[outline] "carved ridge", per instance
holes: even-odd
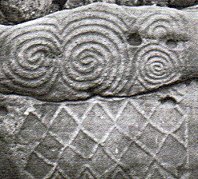
[[[191,21],[188,17],[187,13],[177,10],[167,9],[156,7],[150,7],[149,11],[145,8],[129,8],[112,5],[99,3],[80,8],[56,13],[41,19],[8,28],[2,27],[1,44],[2,51],[0,52],[1,60],[0,76],[2,80],[0,83],[0,92],[5,93],[13,93],[21,95],[26,95],[49,101],[76,100],[85,99],[94,95],[104,96],[129,96],[156,89],[162,86],[174,83],[188,77],[182,70],[187,62],[195,58],[196,54],[185,59],[188,52],[196,48],[197,38],[191,39],[188,27]],[[134,38],[134,42],[139,39],[139,43],[130,43],[129,38]]]

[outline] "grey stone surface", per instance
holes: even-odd
[[[10,158],[17,164],[21,178],[28,179],[40,179],[44,178],[55,179],[88,179],[92,178],[101,179],[143,179],[147,178],[154,179],[196,179],[198,170],[198,158],[197,153],[198,147],[197,136],[198,128],[197,119],[198,95],[197,91],[198,83],[196,80],[188,83],[184,83],[173,86],[154,93],[130,98],[93,98],[85,101],[53,103],[51,102],[43,102],[27,97],[23,97],[12,95],[1,95],[1,103],[0,118],[2,119],[0,131],[4,134],[4,138],[7,142],[11,152]]]
[[[196,6],[182,10],[151,6],[145,7],[128,7],[98,3],[75,9],[63,11],[32,21],[13,26],[0,26],[0,167],[0,178],[6,179],[197,179],[198,173],[198,79],[198,54],[197,50],[198,42],[197,32],[198,28],[198,14]]]
[[[5,179],[20,179],[21,177],[20,178],[20,173],[13,161],[12,157],[9,156],[11,156],[8,151],[9,151],[9,149],[5,141],[2,141],[0,137],[0,178]]]
[[[103,2],[116,4],[126,6],[136,6],[149,5],[168,6],[176,8],[182,8],[198,4],[198,0],[1,0],[0,3],[0,24],[7,24],[7,25],[20,23],[44,16],[51,13],[64,9],[64,8],[69,9],[75,8],[81,6],[97,2]]]
[[[171,7],[180,8],[191,6],[197,4],[198,4],[198,1],[196,0],[68,0],[65,4],[65,6],[64,7],[69,9],[74,8],[85,5],[90,4],[96,2],[101,2],[110,3],[127,6],[135,6],[152,5],[167,6]]]
[[[184,9],[183,10],[190,12],[198,12],[198,5],[194,5],[196,6],[192,6]]]
[[[183,11],[168,8],[156,7],[149,7],[132,8],[122,7],[105,3],[96,3],[94,4],[72,10],[66,10],[29,22],[13,26],[0,26],[0,45],[0,59],[0,92],[31,96],[41,100],[54,101],[73,100],[86,99],[93,96],[130,96],[139,94],[154,90],[166,85],[197,77],[198,73],[198,53],[197,49],[198,41],[198,18],[190,13]]]
[[[0,21],[0,23],[4,24],[8,23],[12,24],[19,23],[30,20],[47,15],[48,14],[59,10],[59,8],[60,8],[58,3],[53,3],[53,1],[51,0],[1,0],[0,3],[0,8],[2,15],[3,13],[3,18],[1,18],[3,22]]]

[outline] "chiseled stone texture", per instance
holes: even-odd
[[[183,10],[190,12],[194,12],[192,13],[197,12],[198,12],[198,5],[194,5],[196,6],[192,6],[184,9]]]
[[[191,6],[197,4],[198,2],[197,0],[67,0],[64,7],[69,9],[74,8],[85,5],[90,4],[96,2],[100,2],[111,3],[121,5],[130,6],[134,6],[151,5],[168,6],[178,8]]]
[[[116,5],[112,5],[105,3],[97,3],[72,10],[66,10],[29,22],[13,26],[0,26],[0,79],[0,93],[15,94],[31,96],[41,100],[50,101],[77,100],[85,99],[95,96],[119,97],[136,95],[154,90],[166,85],[197,77],[198,75],[198,53],[197,49],[198,43],[198,22],[197,13],[192,14],[185,11],[175,10],[175,9],[150,6],[142,7],[123,7]]]
[[[0,116],[1,120],[0,127],[0,131],[6,140],[11,153],[10,158],[18,167],[21,178],[28,179],[41,179],[45,178],[54,179],[116,179],[143,179],[147,178],[152,179],[176,179],[180,178],[185,179],[196,179],[198,172],[198,157],[197,153],[198,147],[197,137],[198,129],[197,111],[198,107],[198,82],[194,81],[187,83],[179,84],[169,88],[164,88],[162,91],[136,97],[128,98],[113,98],[109,99],[101,98],[93,98],[85,101],[53,103],[43,102],[27,97],[23,97],[11,95],[7,96],[1,95],[1,101]]]
[[[58,3],[53,3],[53,0],[1,0],[0,3],[0,10],[2,15],[0,17],[0,23],[6,24],[10,23],[11,24],[19,23],[30,20],[40,17],[44,16],[51,13],[59,10],[60,8]]]
[[[198,16],[194,8],[183,11],[168,8],[154,7],[121,7],[113,5],[98,3],[73,10],[63,11],[29,22],[13,26],[0,26],[0,60],[0,144],[2,148],[0,154],[0,178],[21,179],[158,179],[197,179],[198,173],[198,111],[198,83],[196,79],[198,74],[197,48],[198,42],[197,32]]]
[[[198,4],[198,0],[1,0],[0,3],[0,24],[16,24],[20,23],[44,16],[51,13],[64,9],[64,8],[69,9],[75,8],[81,6],[97,2],[103,2],[116,4],[126,6],[135,6],[152,5],[167,6],[177,8],[181,8],[188,7],[193,5]]]

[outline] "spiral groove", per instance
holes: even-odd
[[[40,90],[37,95],[41,95],[48,92],[55,80],[57,75],[57,61],[50,54],[57,53],[58,49],[58,45],[59,43],[57,37],[53,33],[52,28],[49,24],[45,25],[44,24],[40,25],[31,25],[24,28],[19,28],[13,32],[13,30],[7,38],[5,44],[10,45],[11,50],[7,51],[7,56],[9,56],[8,60],[3,63],[3,70],[8,79],[11,79],[12,83],[8,84],[18,90],[22,89],[26,89],[27,92],[31,92],[36,93],[36,88]]]
[[[166,35],[170,35],[174,36],[176,31],[181,33],[181,32],[185,33],[186,31],[185,25],[187,22],[184,16],[174,11],[170,11],[170,13],[166,13],[162,12],[158,13],[152,13],[144,15],[140,18],[138,19],[137,24],[136,24],[140,32],[149,36],[150,37],[155,37],[162,38],[168,36]]]
[[[126,78],[130,75],[131,65],[128,55],[127,48],[127,43],[125,35],[124,35],[127,30],[126,24],[118,17],[111,13],[103,11],[84,11],[79,14],[77,13],[73,14],[65,27],[63,31],[63,36],[65,40],[64,47],[64,53],[65,59],[62,66],[62,74],[65,84],[75,91],[93,90],[91,92],[106,94],[111,93],[115,94],[122,90],[126,82]]]
[[[147,7],[137,10],[114,6],[111,8],[105,4],[95,4],[78,9],[68,10],[59,12],[34,21],[24,23],[7,28],[2,32],[0,45],[2,50],[0,52],[1,64],[0,73],[1,77],[0,84],[1,92],[8,94],[15,94],[31,96],[43,100],[55,101],[72,100],[80,100],[95,96],[108,97],[129,96],[147,91],[174,82],[183,80],[185,71],[181,71],[185,68],[186,56],[184,53],[191,49],[189,30],[186,30],[186,20],[188,16],[179,11],[174,10],[164,11],[158,7],[152,8],[151,6],[147,12]]]
[[[176,52],[171,51],[163,46],[161,46],[157,44],[150,44],[143,47],[138,50],[134,57],[137,61],[136,64],[137,73],[137,77],[139,81],[146,89],[151,88],[157,87],[163,84],[166,84],[177,78],[179,74],[178,71],[180,67],[181,67],[183,63],[182,59],[179,58]]]

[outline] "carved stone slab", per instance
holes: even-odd
[[[65,8],[70,9],[96,2],[104,2],[116,4],[120,5],[133,6],[152,5],[169,6],[177,8],[192,6],[193,5],[198,4],[198,0],[1,0],[0,3],[0,24],[15,24],[20,23],[44,16],[53,12],[58,11]]]
[[[196,0],[83,0],[67,0],[65,4],[65,8],[74,8],[85,5],[96,2],[102,2],[118,4],[118,5],[133,6],[151,5],[169,6],[172,7],[184,7],[191,6],[197,4],[198,4],[198,1]]]
[[[18,167],[20,175],[19,179],[41,179],[45,178],[52,179],[128,179],[134,178],[141,179],[149,178],[150,179],[176,179],[180,178],[187,179],[196,179],[198,171],[198,160],[197,151],[198,149],[197,136],[198,129],[197,118],[198,97],[197,92],[198,82],[193,82],[189,84],[182,84],[153,94],[130,98],[114,98],[110,99],[98,98],[93,98],[85,101],[53,103],[43,102],[27,97],[11,96],[1,96],[0,118],[2,121],[0,130],[8,144],[11,152],[10,158]]]
[[[33,21],[14,26],[0,26],[0,45],[0,64],[0,92],[32,96],[44,100],[51,101],[74,100],[85,99],[95,95],[102,96],[129,96],[153,90],[163,86],[197,76],[198,72],[197,45],[198,42],[197,29],[198,20],[186,12],[168,8],[152,7],[130,8],[100,3],[95,4],[73,10],[64,11]]]
[[[198,22],[198,13],[193,10],[180,11],[175,9],[155,7],[122,7],[115,5],[97,3],[84,7],[58,12],[40,19],[14,26],[0,26],[0,130],[0,174],[0,178],[5,178],[10,172],[15,178],[24,179],[162,179],[197,179],[198,173],[198,144],[197,140],[198,128],[197,116],[198,102],[198,83],[196,78],[198,74],[198,38],[197,34]],[[6,166],[10,167],[14,170],[6,170]],[[9,155],[12,162],[6,160]]]

